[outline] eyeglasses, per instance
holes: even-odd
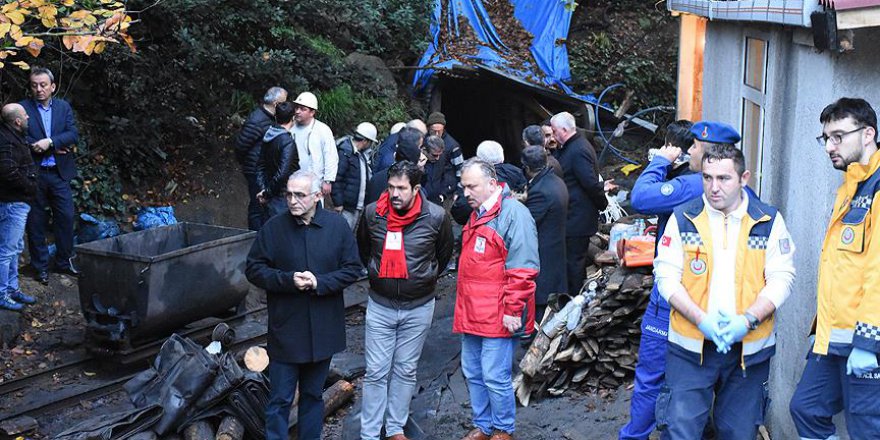
[[[293,199],[295,199],[299,201],[303,201],[314,195],[315,194],[293,193],[289,192],[285,192],[285,196],[288,200]]]
[[[822,134],[822,135],[816,137],[816,141],[820,147],[825,147],[827,142],[829,142],[833,145],[840,145],[842,142],[844,137],[850,134],[858,132],[867,128],[868,127],[863,126],[847,132],[840,133],[829,135]]]

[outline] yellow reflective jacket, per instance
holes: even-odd
[[[824,241],[819,265],[817,299],[816,338],[813,351],[818,354],[848,355],[853,346],[880,353],[880,241],[873,243],[880,230],[872,226],[880,221],[880,210],[874,210],[873,205],[880,190],[880,152],[875,152],[871,157],[868,165],[850,164],[846,172],[844,182],[838,189],[830,222]]]
[[[741,314],[753,304],[765,285],[765,258],[767,243],[777,212],[775,208],[756,199],[750,199],[746,214],[742,220],[737,246],[735,270],[736,313]],[[682,283],[693,301],[704,310],[708,310],[709,288],[713,267],[713,245],[707,210],[702,197],[677,207],[674,212],[681,237],[685,269],[682,274]],[[742,368],[768,360],[775,352],[774,316],[772,315],[753,331],[749,332],[743,341],[741,359]],[[701,364],[704,338],[702,332],[684,316],[672,308],[668,336],[669,342],[691,353],[699,354]]]

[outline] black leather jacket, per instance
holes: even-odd
[[[6,124],[0,122],[0,202],[8,203],[15,202],[33,202],[37,189],[37,169],[24,137]]]
[[[268,129],[264,137],[257,166],[257,181],[263,190],[267,190],[267,197],[278,197],[283,195],[286,189],[287,180],[291,174],[299,169],[299,161],[297,148],[292,137],[288,131],[282,127],[275,125]]]
[[[359,240],[369,251],[369,261],[367,265],[370,282],[370,295],[373,300],[386,307],[409,310],[424,304],[434,298],[437,279],[447,266],[453,251],[453,239],[450,220],[443,208],[423,198],[421,212],[414,222],[403,229],[403,244],[405,252],[408,275],[408,279],[395,279],[379,278],[378,276],[387,230],[387,218],[376,213],[376,203],[372,203],[365,208],[365,226],[359,229]]]
[[[274,115],[265,110],[261,105],[251,112],[243,126],[235,142],[235,154],[237,161],[241,164],[243,172],[248,174],[257,172],[257,165],[260,155],[260,148],[262,144],[263,138],[268,129],[274,122]]]

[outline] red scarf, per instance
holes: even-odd
[[[415,202],[408,212],[400,214],[391,207],[389,193],[385,190],[377,202],[376,213],[387,217],[387,232],[379,272],[379,278],[397,278],[406,279],[408,276],[402,230],[416,219],[421,212],[422,200],[420,194],[416,192]],[[399,247],[397,244],[398,238],[389,239],[392,233],[399,235]]]

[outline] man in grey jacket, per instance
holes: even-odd
[[[366,317],[365,357],[366,363],[361,416],[361,440],[378,440],[385,420],[385,436],[391,440],[408,440],[403,431],[409,412],[409,406],[416,384],[416,369],[433,317],[436,281],[451,257],[453,245],[450,220],[443,208],[428,201],[421,192],[422,170],[414,163],[405,160],[397,162],[388,169],[387,189],[378,200],[365,208],[365,228],[361,229],[361,241],[369,250],[370,297]]]

